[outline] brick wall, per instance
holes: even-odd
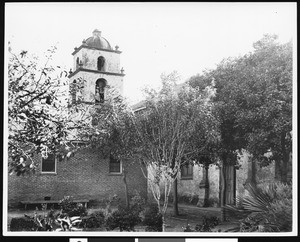
[[[56,174],[41,174],[39,166],[37,173],[18,177],[15,174],[8,177],[8,200],[10,205],[14,205],[23,200],[44,200],[44,197],[48,196],[54,200],[58,200],[68,195],[78,199],[82,198],[87,199],[92,199],[101,200],[106,198],[110,195],[117,194],[120,198],[124,197],[124,184],[122,179],[122,175],[114,175],[109,173],[109,160],[102,157],[98,151],[85,150],[78,153],[73,157],[66,161],[57,162],[57,170]],[[133,194],[134,190],[138,190],[145,197],[147,193],[147,182],[138,164],[128,166],[126,162],[123,162],[128,173],[127,177],[129,193]],[[41,160],[38,156],[34,159]]]

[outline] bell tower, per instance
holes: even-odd
[[[105,102],[110,92],[114,95],[123,95],[123,86],[124,70],[120,68],[120,57],[121,51],[118,50],[118,46],[113,49],[108,41],[101,35],[101,31],[95,29],[93,32],[91,37],[84,39],[79,47],[74,48],[73,57],[73,71],[70,69],[69,79],[70,87],[77,83],[81,83],[81,92],[72,92],[71,97],[71,103],[79,101],[91,104],[96,103],[94,104]]]

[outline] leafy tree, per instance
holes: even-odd
[[[225,61],[218,66],[218,68],[211,73],[216,79],[217,97],[216,101],[220,103],[220,113],[228,114],[231,119],[231,126],[229,121],[229,128],[232,128],[231,132],[237,142],[236,148],[244,148],[252,155],[254,160],[261,166],[266,166],[274,159],[278,171],[275,178],[283,182],[287,182],[287,166],[291,150],[292,140],[291,134],[292,128],[292,47],[291,43],[281,45],[276,42],[277,36],[266,35],[264,38],[254,43],[254,52],[238,58]]]
[[[192,159],[197,164],[201,165],[205,171],[205,177],[203,178],[205,182],[204,187],[205,187],[204,202],[203,206],[205,207],[209,206],[209,179],[208,174],[209,166],[213,164],[219,165],[218,162],[218,149],[220,145],[220,127],[219,118],[216,112],[214,103],[211,101],[215,94],[214,81],[208,82],[209,80],[197,75],[195,78],[191,78],[192,81],[199,81],[198,77],[200,77],[200,82],[204,81],[202,87],[197,86],[197,88],[202,95],[205,95],[205,93],[210,93],[210,98],[207,104],[210,108],[209,118],[206,119],[207,123],[203,125],[202,120],[196,124],[196,129],[191,136],[189,140],[189,146],[193,153]],[[188,82],[190,86],[195,83]],[[211,129],[207,129],[208,126]],[[206,85],[206,87],[203,86]]]
[[[243,59],[244,70],[245,74],[249,73],[247,81],[242,83],[240,87],[243,92],[242,102],[239,103],[239,111],[237,112],[238,128],[246,131],[245,137],[247,144],[246,149],[252,154],[254,159],[258,161],[259,165],[263,166],[268,165],[273,159],[275,162],[275,167],[276,171],[275,178],[283,182],[287,182],[287,167],[289,160],[292,147],[292,69],[292,46],[291,42],[284,44],[277,43],[277,36],[266,35],[264,38],[254,44],[255,52]],[[265,156],[267,152],[270,156]]]
[[[112,124],[122,126],[121,121],[124,107],[118,96],[114,95],[114,91],[111,89],[111,97],[106,103],[99,105],[95,109],[95,105],[82,102],[82,89],[85,81],[81,79],[75,83],[70,84],[67,77],[68,73],[58,66],[51,65],[52,57],[55,53],[57,47],[53,47],[47,51],[46,58],[46,63],[42,66],[38,57],[30,55],[24,50],[18,55],[10,51],[9,55],[8,72],[8,142],[9,172],[14,172],[18,175],[28,172],[35,171],[39,163],[35,162],[34,155],[41,154],[43,158],[47,157],[49,153],[54,153],[61,160],[69,158],[82,148],[93,147],[97,144],[102,145],[108,141],[108,137],[115,137],[112,134],[113,128]],[[76,101],[69,99],[75,92],[78,97]],[[91,125],[96,119],[97,125]]]
[[[230,59],[224,60],[219,64],[215,70],[206,71],[200,78],[196,76],[193,81],[189,81],[191,86],[196,87],[200,90],[203,90],[206,85],[213,80],[215,91],[215,95],[213,98],[214,113],[213,114],[218,121],[219,138],[217,143],[208,144],[198,147],[202,147],[206,148],[198,153],[196,159],[200,164],[203,163],[204,165],[211,162],[217,162],[220,168],[220,177],[221,181],[220,194],[220,202],[222,209],[222,220],[225,220],[225,211],[223,208],[226,203],[230,203],[234,201],[235,193],[227,191],[227,184],[233,182],[231,176],[232,172],[234,173],[233,169],[237,163],[237,155],[236,151],[243,147],[243,141],[240,136],[236,127],[236,119],[235,114],[237,110],[237,106],[235,100],[231,99],[229,93],[234,85],[233,81],[238,73],[235,70],[233,60]],[[207,153],[207,155],[203,155],[203,153]]]
[[[123,183],[124,181],[126,204],[128,208],[129,205],[129,195],[127,181],[127,176],[128,168],[139,162],[135,158],[136,132],[134,126],[134,118],[133,113],[129,106],[122,97],[118,95],[114,95],[114,90],[110,90],[108,94],[111,98],[100,104],[89,113],[92,125],[86,126],[78,131],[77,136],[80,140],[85,140],[85,147],[88,147],[101,150],[104,157],[112,157],[121,161],[123,165],[122,164]]]
[[[136,115],[136,120],[135,125],[138,135],[138,139],[137,150],[141,160],[145,163],[148,170],[148,179],[150,188],[157,203],[164,222],[164,218],[172,185],[178,176],[181,165],[192,157],[193,152],[189,147],[189,140],[193,133],[200,124],[206,126],[206,130],[210,130],[209,120],[210,118],[210,107],[208,104],[209,95],[202,96],[195,90],[187,85],[182,86],[179,90],[176,84],[176,73],[172,73],[166,76],[162,74],[162,88],[160,91],[148,90],[146,101],[146,109],[140,114]],[[161,185],[163,188],[163,193],[161,190]]]
[[[31,56],[24,50],[19,54],[9,53],[8,72],[8,146],[9,172],[15,172],[19,175],[34,170],[37,166],[33,159],[34,154],[41,153],[43,157],[47,157],[48,153],[53,152],[57,147],[66,143],[67,130],[68,124],[66,106],[62,97],[64,88],[68,83],[66,77],[68,73],[64,71],[58,66],[55,68],[49,64],[56,48],[54,47],[47,51],[46,56],[47,60],[44,66],[39,65],[39,60],[36,56]]]
[[[236,151],[244,148],[251,154],[253,161],[258,163],[261,166],[266,166],[274,159],[276,167],[276,178],[286,183],[287,177],[287,166],[291,149],[292,139],[291,135],[292,125],[292,47],[291,43],[281,45],[277,43],[277,36],[266,35],[260,40],[254,43],[254,52],[241,57],[224,59],[214,70],[207,71],[200,77],[195,77],[189,82],[194,86],[198,86],[202,89],[209,79],[215,79],[216,95],[214,99],[216,110],[220,119],[221,140],[218,155],[222,161],[221,168],[222,191],[221,192],[221,203],[225,204],[226,184],[226,175],[223,168],[228,165],[236,165]]]

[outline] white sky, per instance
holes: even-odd
[[[11,41],[13,50],[17,51],[21,49],[40,54],[44,53],[50,46],[57,45],[56,64],[64,66],[69,69],[73,67],[73,49],[81,45],[82,40],[92,36],[92,31],[97,28],[102,31],[102,36],[108,40],[113,48],[117,44],[122,52],[121,57],[121,66],[125,68],[124,93],[132,103],[142,99],[142,88],[146,85],[156,87],[160,84],[160,74],[164,72],[168,73],[174,70],[178,71],[183,81],[207,68],[212,68],[224,58],[244,54],[252,50],[252,44],[263,37],[265,33],[275,34],[279,35],[279,41],[284,43],[292,39],[296,44],[296,3],[5,3],[5,42]]]

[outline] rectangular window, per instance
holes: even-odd
[[[110,156],[109,167],[109,172],[112,173],[120,174],[122,170],[121,167],[121,161],[117,159],[112,156]]]
[[[181,167],[181,179],[193,179],[193,164],[187,163],[185,164]]]
[[[53,154],[48,154],[48,157],[46,159],[42,158],[42,173],[56,173],[56,162],[55,155]]]

